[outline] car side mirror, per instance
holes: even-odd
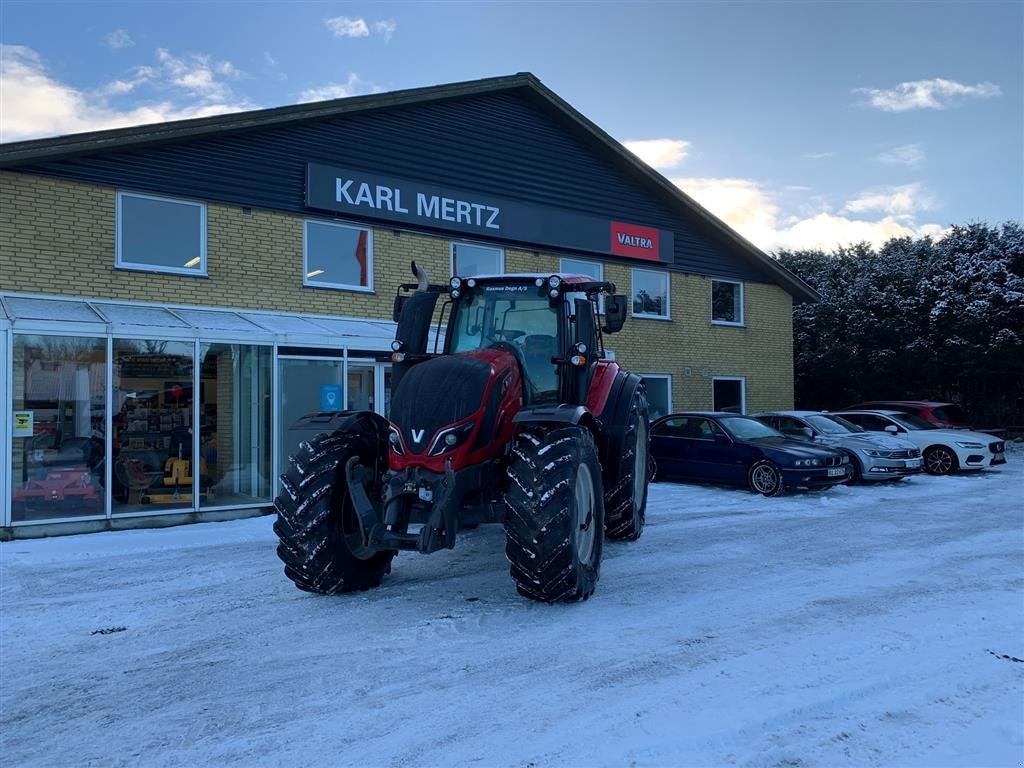
[[[715,434],[713,438],[714,442],[717,443],[725,444],[730,442],[729,438],[725,435],[721,434]]]
[[[894,425],[887,425],[884,429],[884,431],[890,434],[895,435],[899,433],[899,428]]]
[[[625,323],[627,308],[626,297],[620,293],[605,297],[605,324],[602,329],[603,333],[613,334],[621,330]]]
[[[802,434],[808,439],[814,440],[815,434],[813,429],[809,427],[803,427],[801,430]]]

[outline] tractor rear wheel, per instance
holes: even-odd
[[[395,551],[376,552],[363,549],[358,519],[350,498],[345,473],[345,465],[352,456],[357,456],[363,464],[374,466],[377,448],[371,435],[355,431],[339,431],[332,434],[320,434],[300,445],[295,455],[291,456],[289,469],[281,478],[281,493],[275,501],[278,516],[273,527],[279,539],[277,554],[284,563],[285,574],[302,590],[322,594],[333,594],[363,590],[379,585],[390,567]]]
[[[585,600],[593,593],[598,579],[602,553],[604,509],[600,465],[592,434],[582,427],[568,426],[551,429],[531,429],[518,435],[513,443],[506,502],[506,552],[512,576],[520,593],[529,598],[544,602],[574,602]]]
[[[644,528],[649,478],[652,473],[649,458],[648,405],[644,391],[639,387],[634,393],[627,416],[619,476],[606,492],[605,499],[606,518],[605,523],[606,536],[611,539],[634,541],[639,538]]]

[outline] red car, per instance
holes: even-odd
[[[925,421],[946,429],[972,429],[973,425],[967,414],[959,405],[952,403],[929,401],[870,401],[857,403],[842,410],[893,410],[914,415]]]

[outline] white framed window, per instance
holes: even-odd
[[[119,191],[116,195],[116,268],[203,276],[207,275],[206,248],[206,205],[199,202]]]
[[[603,273],[603,263],[585,260],[569,258],[560,258],[560,272],[563,274],[579,274],[589,276],[594,280],[599,282],[604,280]],[[598,298],[598,312],[604,315],[604,296],[602,293]]]
[[[745,377],[737,376],[715,376],[713,380],[713,410],[741,414],[746,414],[745,389]]]
[[[307,219],[304,224],[303,271],[303,284],[307,286],[369,292],[373,290],[373,243],[372,230],[328,221]]]
[[[744,324],[743,301],[743,283],[737,281],[713,279],[711,283],[711,319],[713,324],[740,326]]]
[[[641,374],[641,378],[645,384],[647,392],[649,420],[653,421],[672,412],[671,394],[672,390],[671,374]]]
[[[635,317],[670,320],[670,277],[668,272],[633,268],[632,273],[632,314]]]
[[[504,270],[504,252],[502,248],[464,242],[451,242],[451,276],[491,275],[502,274]]]

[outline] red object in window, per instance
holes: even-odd
[[[368,286],[367,273],[367,232],[364,230],[360,230],[356,250],[356,257],[360,270],[360,286]]]

